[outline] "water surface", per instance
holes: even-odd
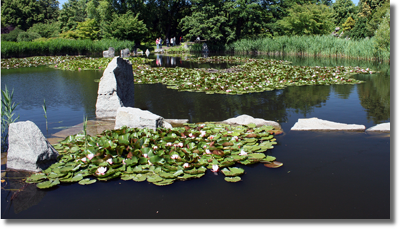
[[[163,84],[145,85],[135,85],[135,106],[152,112],[166,118],[178,118],[187,119],[191,122],[220,121],[243,114],[280,122],[285,133],[277,137],[278,144],[266,153],[276,157],[285,165],[278,169],[268,169],[261,164],[242,166],[246,172],[239,183],[226,183],[222,174],[216,176],[210,172],[200,179],[174,183],[170,186],[160,187],[144,182],[125,181],[117,179],[107,182],[100,182],[87,186],[76,184],[64,184],[49,190],[39,190],[30,184],[10,200],[13,193],[2,189],[2,218],[260,218],[267,219],[314,218],[333,219],[390,218],[390,136],[386,134],[372,134],[361,132],[298,132],[289,130],[299,118],[317,117],[331,121],[364,125],[368,128],[377,124],[390,121],[390,71],[388,65],[354,60],[283,57],[297,65],[308,65],[331,66],[337,65],[369,67],[382,73],[355,76],[367,82],[356,85],[304,86],[266,92],[240,95],[229,95],[182,92],[166,88]],[[1,87],[14,88],[14,100],[19,104],[16,110],[22,120],[30,120],[36,123],[48,138],[62,128],[81,123],[85,115],[94,120],[98,83],[94,82],[101,77],[102,71],[89,71],[73,72],[40,67],[32,68],[1,70]],[[227,68],[229,65],[197,65],[175,57],[171,65],[171,57],[160,56],[162,66],[173,67],[180,65],[184,67]],[[42,99],[46,99],[49,127],[46,132]],[[18,188],[23,186],[15,180],[8,185]],[[21,176],[17,173],[8,173],[7,176]],[[151,65],[156,66],[155,60]]]

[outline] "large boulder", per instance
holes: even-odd
[[[57,159],[58,153],[45,138],[40,130],[33,122],[29,121],[22,122],[11,123],[9,127],[9,148],[7,156],[7,168],[21,170],[25,170],[37,172],[47,169],[51,164],[55,163]]]
[[[118,108],[123,107],[134,107],[134,79],[132,67],[128,60],[124,60],[123,58],[119,57],[115,57],[108,65],[103,74],[99,82],[98,95],[96,103],[96,116],[99,118],[115,118],[117,113]]]
[[[272,126],[276,128],[274,129],[281,129],[281,128],[280,124],[274,121],[265,120],[260,118],[255,118],[249,115],[244,114],[234,118],[232,118],[222,121],[222,123],[224,123],[232,125],[246,125],[252,123],[256,124],[258,126],[265,126],[263,125]]]
[[[154,114],[149,111],[142,110],[138,108],[128,107],[120,107],[117,112],[114,129],[118,129],[125,126],[132,128],[146,128],[155,129],[159,127],[172,128],[170,124],[164,121],[164,118],[158,115]]]
[[[305,118],[303,119],[298,119],[298,120],[291,129],[292,130],[311,131],[315,130],[330,131],[344,131],[342,130],[351,131],[362,131],[366,130],[364,125],[351,124],[339,123],[320,119],[316,118]]]

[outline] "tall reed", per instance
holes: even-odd
[[[128,48],[133,51],[134,47],[134,42],[130,41],[120,41],[113,39],[105,39],[97,41],[87,40],[77,40],[57,38],[58,39],[51,39],[44,41],[18,42],[2,42],[1,47],[1,52],[2,58],[19,57],[37,56],[52,55],[102,55],[102,52],[110,47],[114,48],[117,55],[123,49]]]
[[[14,118],[14,111],[18,104],[13,103],[13,97],[14,89],[10,92],[5,84],[5,90],[2,90],[1,107],[1,152],[6,152],[8,149],[8,131],[9,125],[19,119],[19,114],[18,117]]]
[[[228,50],[237,53],[241,53],[256,52],[270,54],[278,54],[282,55],[287,54],[291,54],[313,56],[344,57],[373,60],[371,59],[390,60],[390,53],[385,53],[381,51],[374,50],[374,44],[375,40],[374,38],[368,39],[354,40],[350,39],[350,40],[338,38],[328,35],[322,36],[284,36],[272,38],[246,39],[239,40],[228,45]]]

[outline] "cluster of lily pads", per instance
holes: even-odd
[[[59,69],[64,70],[80,71],[83,70],[104,70],[108,65],[112,58],[101,58],[83,57],[85,58],[80,58],[73,61],[63,62],[59,64],[51,65],[50,66],[50,67]],[[129,60],[130,61],[132,65],[136,66],[141,64],[145,64],[152,61],[152,60],[146,58],[138,57],[131,57],[127,58],[124,58]]]
[[[376,73],[369,69],[366,70],[359,67],[346,67],[342,66],[332,67],[323,67],[317,66],[313,67],[307,66],[293,66],[288,62],[279,60],[254,59],[235,57],[221,58],[211,57],[209,61],[214,62],[225,60],[237,63],[244,63],[244,64],[232,67],[229,71],[225,70],[215,71],[206,71],[202,69],[170,68],[154,68],[140,65],[134,68],[135,83],[144,84],[162,83],[169,86],[166,87],[182,91],[204,92],[208,94],[220,93],[225,94],[241,94],[268,91],[278,89],[282,89],[288,86],[319,85],[344,84],[354,84],[364,82],[353,78],[352,74],[367,73],[371,74]],[[199,61],[204,62],[209,58],[198,58]]]
[[[6,69],[12,68],[33,67],[35,67],[43,65],[54,65],[62,63],[67,61],[73,61],[84,58],[86,57],[82,56],[71,56],[65,55],[67,56],[40,56],[21,58],[11,58],[1,59],[1,68],[8,68]]]
[[[42,172],[31,175],[25,182],[30,183],[37,183],[37,187],[42,189],[52,187],[64,182],[78,182],[82,185],[91,184],[97,181],[105,181],[119,177],[123,180],[132,180],[137,182],[146,181],[159,186],[169,185],[176,181],[203,177],[208,170],[215,173],[224,173],[226,182],[237,182],[241,180],[240,175],[244,174],[244,169],[234,166],[238,164],[247,165],[261,162],[271,168],[282,167],[282,163],[276,161],[276,158],[265,154],[267,150],[272,149],[276,143],[275,135],[283,132],[271,126],[265,126],[257,127],[253,124],[235,126],[216,123],[205,123],[203,124],[185,124],[181,127],[149,129],[129,128],[125,127],[115,130],[106,130],[101,135],[93,136],[78,134],[69,136],[58,144],[54,146],[60,154],[58,161]]]

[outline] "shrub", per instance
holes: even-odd
[[[25,41],[32,41],[36,39],[41,37],[40,34],[33,32],[22,32],[18,34],[17,40],[18,42]]]
[[[1,40],[4,41],[12,41],[16,42],[17,40],[18,34],[22,32],[24,32],[24,31],[18,28],[13,29],[10,33],[6,34],[2,34],[1,36]]]

